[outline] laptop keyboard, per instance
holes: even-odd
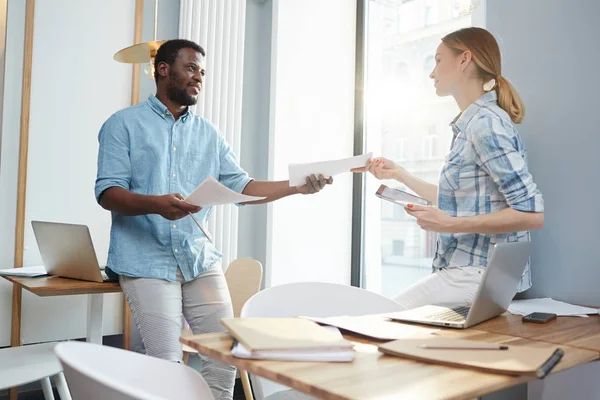
[[[436,320],[455,322],[465,321],[471,307],[462,306],[460,307],[453,308],[445,311],[438,312],[431,314],[426,317],[427,319]]]

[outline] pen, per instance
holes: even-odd
[[[424,344],[419,346],[420,348],[429,349],[449,349],[472,350],[508,350],[509,347],[505,345],[491,345],[493,344],[487,345],[428,345]]]
[[[560,361],[564,354],[564,352],[562,349],[558,348],[553,354],[542,366],[539,371],[538,376],[539,378],[543,378],[553,369],[556,364]]]
[[[188,213],[191,217],[202,232],[211,243],[213,243],[211,236],[204,230],[202,226],[199,222],[190,211]]]

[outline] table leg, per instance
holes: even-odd
[[[21,346],[21,327],[22,305],[22,290],[21,285],[13,285],[12,308],[11,333],[11,346]],[[17,400],[18,396],[18,387],[13,387],[9,389],[9,400]]]
[[[131,318],[132,318],[130,309],[127,301],[123,295],[123,347],[126,351],[131,349]]]
[[[103,310],[103,294],[92,294],[88,296],[88,304],[87,327],[87,342],[99,344],[102,344],[102,340],[103,334],[102,330]]]

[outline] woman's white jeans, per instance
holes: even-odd
[[[412,285],[404,291],[392,298],[406,309],[410,309],[426,305],[470,306],[472,303],[485,269],[484,267],[470,266],[468,267],[450,267],[442,269],[428,276]]]
[[[201,274],[192,281],[185,282],[178,268],[176,282],[170,282],[158,279],[134,278],[120,275],[120,284],[131,309],[133,319],[141,336],[146,354],[171,361],[182,362],[182,346],[179,340],[182,330],[182,316],[187,320],[194,334],[221,332],[226,331],[220,322],[222,318],[234,317],[229,290],[220,263],[213,268]],[[235,376],[235,368],[207,357],[202,356],[202,368],[201,373],[209,385],[215,399],[232,399]]]

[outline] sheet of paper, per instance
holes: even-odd
[[[36,277],[48,275],[44,267],[45,266],[33,266],[29,267],[6,269],[0,269],[0,276],[9,276],[30,277]]]
[[[372,153],[368,153],[366,154],[350,158],[309,163],[292,163],[288,165],[290,186],[300,186],[306,184],[306,177],[307,177],[313,174],[317,175],[321,174],[326,177],[330,177],[336,175],[346,172],[350,172],[351,168],[357,168],[365,166],[368,160],[372,158]]]
[[[231,349],[231,354],[236,357],[241,358],[269,360],[290,361],[323,362],[350,362],[354,360],[355,356],[355,352],[352,350],[348,351],[330,352],[272,352],[261,354],[253,354],[240,343],[239,342]]]
[[[392,321],[380,315],[367,315],[365,316],[341,316],[324,318],[308,317],[303,317],[320,324],[329,325],[375,339],[386,340],[394,340],[418,336],[429,335],[440,330],[413,325],[404,324]]]
[[[187,203],[202,207],[229,204],[235,204],[253,201],[263,200],[265,197],[248,196],[235,192],[223,185],[213,178],[209,177],[204,181],[188,196],[184,199]]]
[[[587,317],[587,314],[596,314],[600,311],[595,308],[585,307],[574,305],[549,298],[539,298],[537,299],[515,300],[509,306],[508,311],[513,314],[520,315],[526,315],[535,312],[553,313],[559,316],[574,316]]]

